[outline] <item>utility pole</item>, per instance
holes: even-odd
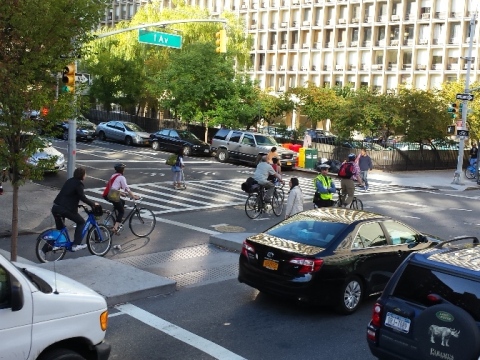
[[[473,40],[475,35],[475,31],[476,13],[471,16],[469,27],[470,25],[470,39],[469,44],[468,55],[465,59],[467,63],[467,69],[464,94],[470,94],[469,84],[470,86],[470,77],[472,58]],[[458,185],[462,184],[461,177],[462,179],[462,173],[464,153],[464,145],[465,137],[460,135],[459,144],[459,148],[457,166],[452,183]],[[468,102],[467,100],[463,100],[462,115],[462,129],[466,129],[467,124]]]
[[[76,91],[74,85],[74,99],[73,97],[74,114],[73,118],[68,120],[68,144],[67,148],[68,152],[67,163],[67,178],[72,178],[76,165],[76,119],[78,110],[77,109],[77,96]],[[75,63],[74,78],[76,81],[76,75],[78,63],[76,59]]]

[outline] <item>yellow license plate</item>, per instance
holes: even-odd
[[[273,260],[268,259],[264,259],[263,264],[264,267],[271,270],[278,270],[278,262]]]
[[[287,164],[287,166],[291,165],[293,163],[290,162],[285,163]]]

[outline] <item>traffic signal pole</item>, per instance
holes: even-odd
[[[469,26],[470,26],[470,39],[469,43],[468,56],[464,58],[467,62],[467,70],[465,84],[465,88],[464,93],[466,94],[470,93],[470,77],[472,58],[473,40],[475,35],[475,31],[476,13],[471,18]],[[463,176],[462,177],[462,173],[464,154],[464,147],[465,137],[460,135],[459,144],[459,148],[457,166],[452,183],[453,184],[461,185]],[[466,129],[467,124],[468,102],[467,100],[463,100],[462,115],[462,128]],[[476,166],[478,167],[478,163]]]
[[[67,178],[73,177],[74,170],[76,166],[76,128],[77,106],[77,96],[75,90],[75,86],[73,86],[74,95],[73,99],[74,113],[74,117],[68,120],[68,144],[67,149],[68,153],[67,160]],[[74,83],[75,81],[75,74],[77,70],[77,61],[75,61],[74,68]]]

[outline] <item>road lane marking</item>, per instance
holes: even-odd
[[[148,312],[131,304],[125,304],[116,306],[118,310],[160,331],[196,348],[205,353],[217,359],[226,360],[244,360],[246,359],[224,348],[217,344],[188,331]]]

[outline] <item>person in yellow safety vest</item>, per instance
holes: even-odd
[[[327,175],[330,167],[328,164],[320,164],[320,173],[314,180],[314,186],[316,191],[314,196],[313,203],[318,207],[329,207],[333,205],[333,195],[336,191],[336,188],[332,178]]]

